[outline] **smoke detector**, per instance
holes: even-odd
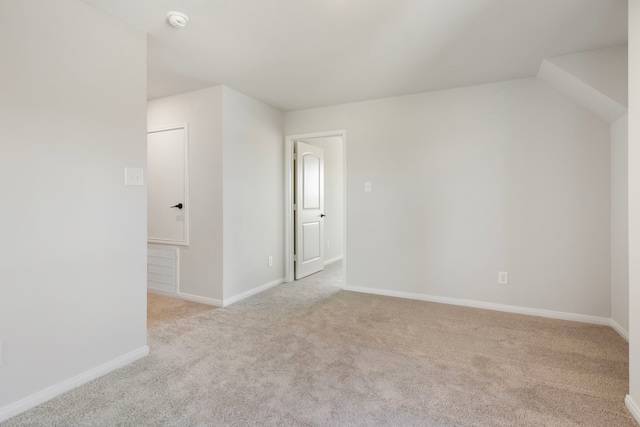
[[[185,27],[189,20],[188,16],[183,13],[175,11],[171,11],[167,13],[167,17],[169,22],[173,27],[180,28]]]

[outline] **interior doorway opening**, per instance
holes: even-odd
[[[286,136],[285,144],[285,281],[290,282],[295,279],[296,259],[296,219],[295,209],[296,189],[295,156],[294,152],[297,141],[322,148],[325,154],[324,168],[324,202],[324,235],[322,240],[323,260],[326,266],[341,261],[342,265],[342,283],[341,287],[346,288],[347,220],[346,161],[346,130],[339,130]]]

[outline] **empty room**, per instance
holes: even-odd
[[[423,426],[638,426],[640,417],[640,0],[303,0],[0,0],[0,102],[1,276],[0,287],[0,426],[323,426],[346,425]]]

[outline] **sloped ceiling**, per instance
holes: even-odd
[[[547,58],[548,61],[575,76],[621,105],[626,107],[628,103],[628,52],[626,47],[616,47],[572,54],[557,57]]]
[[[148,94],[150,99],[219,84],[223,84],[285,111],[535,76],[543,58],[626,44],[627,38],[627,1],[621,0],[266,0],[82,0],[148,34]],[[166,12],[177,9],[191,17],[187,28],[177,29],[167,25]]]
[[[617,47],[590,51],[556,57],[548,58],[543,61],[538,72],[537,77],[581,106],[609,123],[612,123],[628,113],[627,103],[628,83],[628,53],[625,47]]]

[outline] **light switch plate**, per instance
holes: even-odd
[[[365,192],[370,192],[368,193],[372,192],[372,186],[371,182],[365,182]]]
[[[143,169],[139,168],[125,168],[125,186],[144,186],[144,173]]]

